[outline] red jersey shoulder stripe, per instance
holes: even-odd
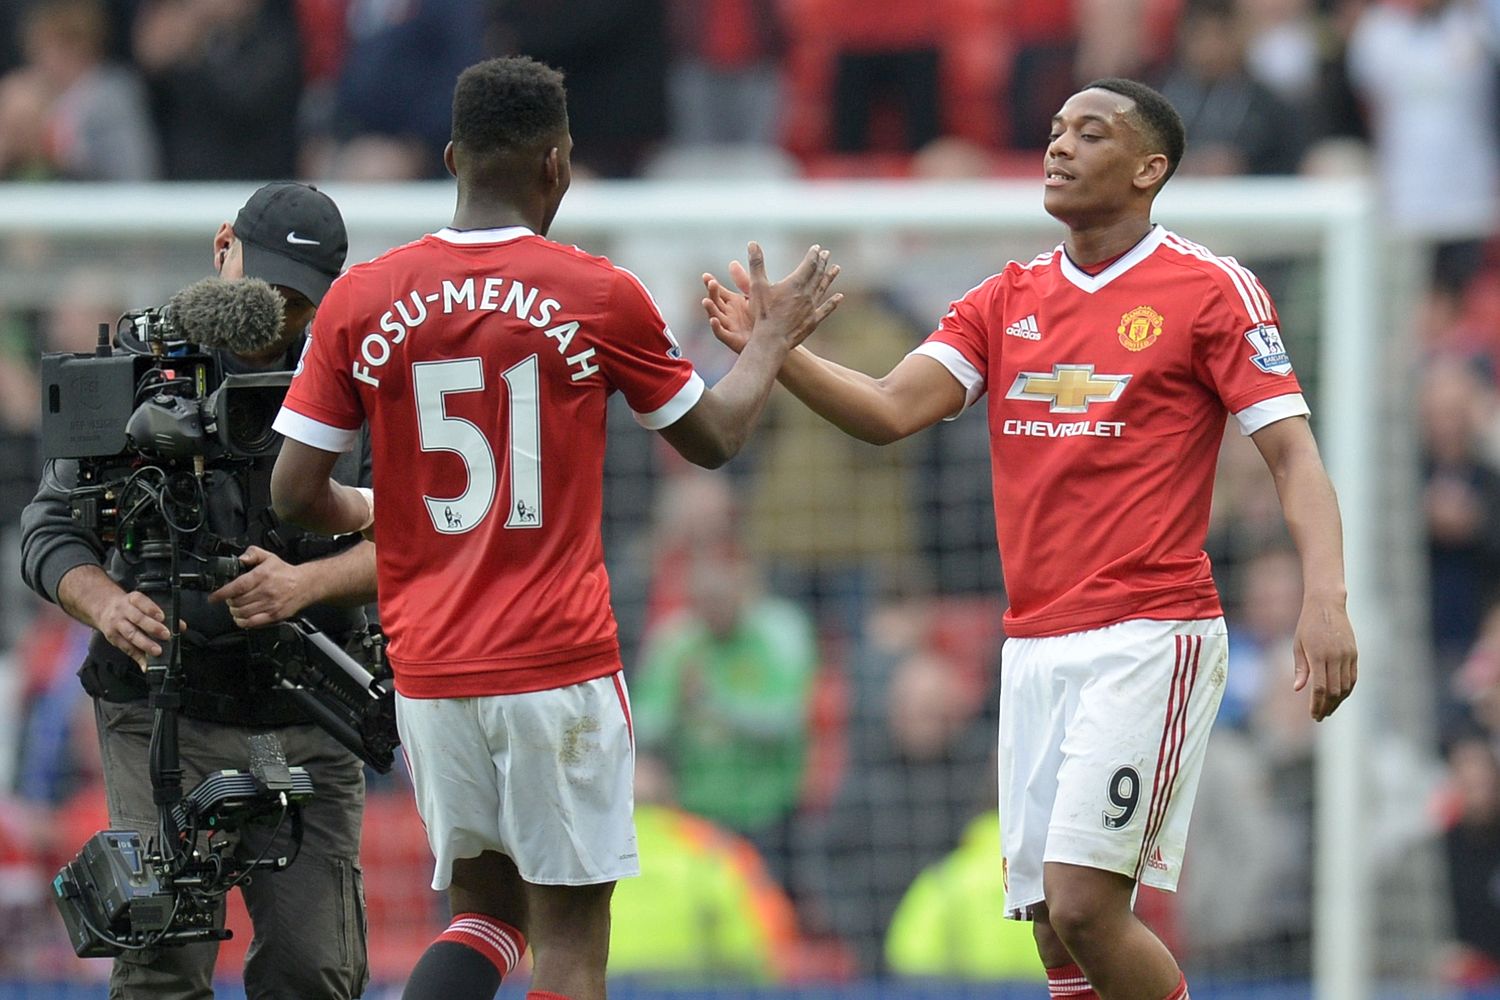
[[[1260,323],[1272,322],[1270,299],[1258,280],[1251,272],[1232,257],[1220,257],[1200,245],[1183,239],[1175,234],[1169,233],[1162,244],[1179,253],[1202,261],[1216,268],[1229,278],[1253,322]]]
[[[1039,254],[1028,262],[1023,264],[1016,262],[1016,266],[1023,270],[1030,270],[1050,264],[1060,248],[1055,248]]]
[[[644,295],[658,315],[662,315],[662,310],[647,286],[635,273],[624,267],[616,264],[609,265],[617,272],[623,275],[632,282]]]

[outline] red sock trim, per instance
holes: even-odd
[[[526,948],[525,936],[513,927],[488,915],[480,913],[462,913],[454,916],[449,926],[436,940],[455,942],[476,950],[487,958],[499,971],[502,978],[515,967]]]
[[[1067,998],[1067,1000],[1097,1000],[1097,995],[1089,984],[1081,968],[1076,963],[1063,966],[1046,969],[1050,998]]]
[[[1163,1000],[1190,1000],[1187,985],[1185,979],[1185,975],[1180,976],[1178,987]]]
[[[561,994],[546,991],[534,990],[526,993],[526,1000],[569,1000],[571,999]]]

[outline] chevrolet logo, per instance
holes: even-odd
[[[1006,398],[1045,401],[1050,404],[1049,411],[1056,413],[1082,413],[1087,411],[1091,403],[1114,401],[1120,397],[1131,375],[1094,375],[1094,365],[1055,364],[1050,372],[1019,372]]]

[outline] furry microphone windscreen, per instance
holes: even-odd
[[[281,340],[284,317],[283,298],[270,285],[260,279],[250,278],[235,280],[211,277],[188,286],[173,295],[167,303],[167,316],[184,339],[205,348],[218,348],[242,355],[259,353],[273,347]]]

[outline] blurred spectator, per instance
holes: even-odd
[[[1184,174],[1215,175],[1296,173],[1304,144],[1297,119],[1274,93],[1250,76],[1246,68],[1242,26],[1232,0],[1190,0],[1178,26],[1178,55],[1160,88],[1181,115],[1191,140],[1180,167]]]
[[[134,26],[134,56],[147,80],[162,150],[164,176],[170,180],[282,179],[294,176],[297,166],[297,109],[302,86],[302,71],[297,24],[288,0],[142,0]]]
[[[1240,16],[1244,42],[1245,66],[1251,76],[1289,104],[1304,106],[1313,100],[1320,83],[1323,44],[1322,29],[1313,0],[1236,0],[1235,7]]]
[[[432,858],[404,760],[399,754],[394,772],[382,778],[369,771],[360,838],[359,860],[362,871],[363,902],[368,926],[367,952],[372,982],[404,982],[434,936],[448,925],[447,901],[429,889]],[[247,915],[241,924],[246,935],[253,931]],[[242,905],[239,892],[231,895],[231,906]],[[297,878],[295,867],[283,877]],[[239,970],[232,970],[229,975],[237,979]],[[227,951],[221,949],[221,968]],[[366,996],[375,996],[375,990],[367,990]]]
[[[50,103],[48,90],[39,74],[18,69],[0,79],[0,180],[9,181],[52,179],[54,171],[47,153],[46,124]]]
[[[941,2],[913,3],[902,0],[819,0],[825,22],[834,33],[834,78],[832,99],[832,147],[835,152],[855,153],[873,150],[915,152],[942,134],[942,113],[939,68],[945,5]]]
[[[28,4],[25,0],[0,0],[0,75],[6,74],[20,65],[22,58],[20,47],[20,27],[21,15]]]
[[[1419,386],[1419,410],[1424,448],[1424,485],[1422,500],[1428,541],[1432,636],[1443,684],[1475,639],[1483,612],[1500,583],[1493,570],[1500,556],[1500,475],[1481,459],[1480,436],[1485,422],[1493,412],[1493,388],[1467,361],[1439,356],[1428,366]]]
[[[703,819],[640,797],[635,812],[636,836],[642,858],[641,877],[621,881],[611,901],[610,971],[612,975],[672,977],[672,983],[701,982],[722,986],[727,982],[778,982],[798,936],[791,903],[769,875],[752,845]]]
[[[1191,966],[1224,975],[1250,976],[1263,967],[1267,952],[1277,954],[1279,969],[1306,971],[1309,926],[1310,828],[1306,802],[1281,798],[1295,786],[1277,784],[1278,774],[1256,734],[1223,726],[1215,728],[1208,748],[1189,835],[1187,858],[1175,902],[1185,959]],[[1231,652],[1229,671],[1231,682],[1245,661]],[[1223,905],[1231,897],[1236,905]]]
[[[971,821],[956,850],[920,874],[903,897],[891,921],[885,944],[886,965],[893,974],[911,977],[1046,982],[1046,973],[1037,952],[1029,923],[1005,919],[1004,886],[998,815],[991,811]]]
[[[41,408],[39,381],[33,362],[35,348],[19,336],[20,331],[18,323],[7,332],[11,336],[0,336],[0,534],[18,524],[21,511],[35,492],[34,482],[40,470],[37,441]],[[29,489],[26,484],[28,479],[33,481]],[[0,628],[0,635],[9,630]]]
[[[808,919],[821,930],[831,931],[850,945],[861,972],[882,970],[886,929],[903,895],[920,872],[949,852],[976,815],[993,808],[996,791],[994,768],[997,696],[995,690],[978,690],[973,679],[930,646],[930,611],[922,600],[906,600],[877,612],[847,672],[853,692],[848,723],[848,757],[845,774],[827,814],[818,817],[799,882],[806,887]]]
[[[89,786],[102,810],[102,773],[92,726],[91,704],[76,679],[74,667],[86,657],[90,633],[86,627],[49,609],[33,626],[23,663],[27,672],[26,711],[15,791],[22,800],[50,808],[60,806],[83,786]],[[73,724],[81,719],[81,728]]]
[[[1374,139],[1377,168],[1385,190],[1387,215],[1399,231],[1435,247],[1434,279],[1450,291],[1460,289],[1480,263],[1482,242],[1495,226],[1500,165],[1495,133],[1495,73],[1488,27],[1479,8],[1468,0],[1379,0],[1365,8],[1354,28],[1348,51],[1350,77],[1367,110]]]
[[[1042,149],[1053,117],[1066,99],[1082,85],[1102,77],[1141,77],[1160,67],[1170,49],[1173,26],[1182,0],[1055,0],[1045,3],[1003,0],[1004,21],[1015,47],[1007,88],[1007,106],[1011,124],[1011,146],[1020,149]]]
[[[1288,685],[1292,682],[1293,642],[1302,600],[1300,563],[1294,549],[1274,546],[1251,557],[1240,570],[1235,610],[1229,620],[1230,670],[1218,719],[1226,726],[1244,728],[1251,726],[1255,713],[1272,685]]]
[[[1454,694],[1462,701],[1466,720],[1471,720],[1491,737],[1495,751],[1500,754],[1500,602],[1490,605],[1477,639],[1454,678]]]
[[[1245,975],[1259,969],[1268,950],[1276,951],[1279,966],[1305,975],[1310,961],[1313,745],[1314,734],[1304,699],[1293,692],[1295,631],[1302,606],[1301,564],[1288,541],[1263,537],[1258,552],[1247,545],[1231,576],[1237,584],[1225,593],[1229,640],[1228,674],[1219,719],[1209,746],[1189,837],[1188,860],[1176,900],[1185,958],[1195,965],[1224,975]],[[1261,463],[1259,477],[1240,482],[1222,477],[1218,486],[1253,491],[1271,485]],[[1225,908],[1225,896],[1244,904]],[[1215,575],[1225,574],[1216,557]],[[1232,508],[1228,516],[1232,525],[1238,515]]]
[[[768,403],[762,431],[751,444],[756,473],[749,487],[747,520],[750,550],[769,567],[772,588],[815,614],[820,632],[837,644],[848,644],[858,635],[874,594],[892,578],[924,575],[915,560],[917,524],[913,509],[913,446],[903,442],[880,448],[844,435],[786,393],[776,393]],[[860,371],[891,369],[918,340],[911,322],[888,305],[878,292],[845,285],[843,305],[820,328],[819,335],[825,357]]]
[[[1242,567],[1267,548],[1283,548],[1291,543],[1281,515],[1275,486],[1253,442],[1232,425],[1227,427],[1221,447],[1214,485],[1209,531],[1205,548],[1211,558],[1215,578],[1226,606],[1238,606]]]
[[[655,145],[666,136],[666,79],[669,60],[663,0],[569,0],[565,14],[554,0],[495,0],[501,54],[523,53],[561,70],[566,75],[575,172],[586,171],[605,177],[632,177]]]
[[[337,87],[332,126],[336,145],[325,168],[326,175],[345,179],[397,181],[446,176],[441,154],[450,137],[453,87],[460,71],[483,59],[486,22],[483,5],[467,0],[352,0],[347,9],[347,40]]]
[[[671,109],[671,136],[674,142],[686,145],[771,145],[777,141],[780,121],[780,58],[782,43],[777,0],[668,0],[668,15],[673,54],[668,84]]]
[[[1331,4],[1317,0],[1236,0],[1244,27],[1246,68],[1253,78],[1271,90],[1294,112],[1300,133],[1314,150],[1327,143],[1365,134],[1349,83],[1345,54],[1346,33],[1339,30],[1340,23],[1350,20],[1355,4]],[[1336,6],[1342,9],[1338,16],[1328,8]]]
[[[140,181],[154,178],[158,171],[156,143],[141,83],[132,70],[105,62],[108,23],[100,0],[43,0],[27,10],[21,23],[26,63],[13,74],[32,77],[37,88],[35,112],[41,120],[29,127],[40,130],[39,161],[33,168],[60,179],[104,181]]]
[[[691,467],[667,475],[657,493],[652,532],[639,556],[651,565],[646,617],[647,630],[654,630],[670,619],[684,620],[691,610],[693,584],[691,570],[695,563],[722,559],[731,566],[741,566],[743,546],[739,540],[739,513],[730,478],[724,473]]]
[[[639,671],[631,680],[634,723],[641,754],[657,756],[671,776],[676,802],[685,809],[746,836],[757,844],[777,877],[786,885],[795,811],[802,786],[807,755],[809,694],[818,663],[814,630],[806,614],[792,604],[760,593],[753,568],[743,554],[709,549],[697,553],[687,568],[686,606],[648,633]]]
[[[1457,985],[1472,986],[1500,984],[1500,763],[1493,745],[1481,736],[1469,735],[1455,742],[1448,752],[1449,780],[1448,824],[1442,839],[1452,906],[1455,947],[1445,963],[1448,978]]]

